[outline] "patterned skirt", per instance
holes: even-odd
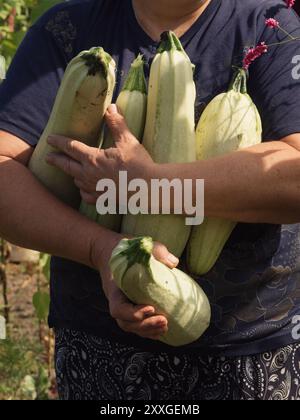
[[[56,331],[56,372],[59,395],[61,400],[144,400],[177,401],[197,400],[300,400],[300,343],[291,345],[274,351],[252,356],[230,358],[202,356],[193,354],[155,353],[145,352],[129,346],[81,332],[61,329]]]

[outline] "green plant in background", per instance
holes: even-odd
[[[50,387],[50,381],[47,370],[43,365],[42,346],[35,344],[24,339],[14,340],[9,339],[2,342],[0,348],[0,370],[1,374],[0,389],[0,400],[43,400],[48,399],[48,391]]]
[[[22,337],[16,337],[9,335],[8,339],[0,341],[0,400],[39,400],[48,399],[51,392],[53,375],[52,374],[53,338],[45,323],[48,315],[50,298],[48,291],[45,291],[45,284],[43,275],[49,283],[50,269],[50,257],[45,254],[41,254],[39,262],[36,268],[37,274],[37,291],[33,297],[33,304],[39,326],[39,341],[29,340]],[[0,0],[0,83],[5,76],[5,72],[9,66],[17,49],[31,25],[45,12],[51,7],[60,2],[60,0]],[[6,257],[7,242],[0,239],[1,250],[0,267],[0,286],[3,295],[4,307],[0,309],[9,321],[9,306],[7,294],[7,286],[6,265],[10,259]]]
[[[51,7],[62,1],[60,0],[0,0],[0,83],[4,78],[6,69],[9,65],[16,51],[23,39],[30,26],[44,13]],[[45,321],[47,318],[50,298],[48,293],[42,292],[38,283],[38,290],[33,297],[33,303],[37,317],[40,322]],[[40,274],[44,274],[48,280],[50,276],[50,257],[45,254],[41,254],[39,265],[39,270]],[[0,275],[0,283],[4,283],[4,275]],[[5,241],[1,240],[2,248],[4,248]],[[5,274],[5,269],[1,269],[0,274]],[[5,264],[2,260],[0,264]],[[5,302],[7,300],[5,295]]]
[[[15,34],[20,31],[25,32],[29,18],[29,10],[26,3],[26,0],[0,0],[0,20],[1,42],[1,48],[4,49],[7,45],[7,41],[10,39],[15,39]]]
[[[15,329],[14,321],[8,324],[8,339],[0,341],[0,400],[43,400],[55,398],[55,392],[53,370],[53,355],[54,347],[53,334],[48,327],[46,322],[48,317],[50,298],[48,289],[50,273],[50,256],[46,254],[40,254],[40,260],[32,265],[24,263],[24,272],[33,274],[36,278],[37,291],[33,296],[32,300],[38,326],[38,333],[33,334],[30,339],[21,331]],[[7,311],[0,309],[5,314],[8,322],[8,307],[7,289],[2,288],[7,292],[2,295],[6,298],[7,306]],[[6,242],[2,240],[2,254],[6,255]],[[2,262],[2,276],[4,273],[7,279],[5,267]],[[8,255],[8,260],[2,255],[2,261],[9,263],[9,252]],[[23,267],[23,265],[20,265],[20,272]]]
[[[34,7],[35,0],[0,0],[0,52],[6,59],[7,65],[9,65],[14,54],[30,25],[30,11],[32,7]]]
[[[49,284],[50,278],[50,256],[47,254],[40,254],[40,257],[38,265],[38,271],[39,273],[37,279],[37,291],[33,297],[33,305],[35,309],[37,319],[41,323],[47,321],[49,310],[50,301],[50,297],[49,293],[41,290],[40,281],[41,275],[44,275]]]

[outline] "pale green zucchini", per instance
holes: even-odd
[[[193,78],[193,66],[177,37],[171,32],[167,32],[162,35],[162,40],[151,67],[149,86],[146,124],[143,144],[156,163],[174,163],[191,162],[196,160],[196,149],[195,132],[194,111],[196,90]],[[137,236],[149,236],[167,246],[170,252],[179,257],[182,253],[188,240],[191,229],[186,225],[184,215],[129,215],[123,218],[122,233]]]
[[[249,95],[247,93],[247,77],[244,70],[239,69],[235,76],[228,92],[219,95],[211,101],[204,111],[201,117],[196,131],[197,145],[197,160],[209,159],[227,154],[243,148],[249,147],[262,142],[262,126],[260,116],[256,107]],[[235,222],[207,217],[203,224],[194,227],[188,244],[187,257],[188,269],[195,274],[202,275],[210,271],[213,267],[218,259],[236,224]]]
[[[124,117],[129,128],[136,138],[142,140],[145,125],[147,102],[147,86],[144,71],[144,63],[143,58],[140,54],[132,64],[128,75],[121,92],[117,99],[116,104]],[[118,214],[114,215],[113,214],[99,215],[94,205],[89,205],[82,201],[80,209],[81,213],[85,215],[99,224],[108,229],[118,232],[120,231],[122,216]],[[102,147],[106,149],[114,147],[114,141],[110,132],[107,130]]]
[[[172,346],[181,346],[189,344],[200,338],[209,326],[211,315],[210,305],[206,295],[197,283],[183,272],[177,269],[171,270],[152,256],[153,242],[149,236],[130,240],[124,238],[114,250],[110,261],[110,265],[114,279],[117,285],[134,304],[153,305],[157,314],[165,315],[168,320],[168,332],[161,336],[160,341]]]
[[[72,178],[57,168],[46,163],[45,159],[48,153],[56,151],[47,143],[48,135],[53,134],[65,136],[85,143],[90,146],[97,146],[98,144],[102,121],[107,108],[111,102],[115,83],[115,61],[101,48],[95,47],[88,51],[83,51],[69,63],[60,86],[48,123],[36,147],[29,164],[30,169],[40,182],[62,201],[75,208],[79,208],[80,200],[80,194]]]

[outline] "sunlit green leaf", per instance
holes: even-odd
[[[40,291],[39,291],[34,294],[33,299],[33,305],[35,309],[38,320],[43,321],[47,321],[49,310],[50,301],[50,297],[48,293]]]
[[[43,14],[49,9],[55,5],[61,2],[61,0],[41,0],[37,3],[39,4],[32,10],[31,17],[32,23],[33,23]]]
[[[47,254],[42,253],[40,254],[39,265],[40,269],[48,281],[50,281],[50,267],[51,257]]]

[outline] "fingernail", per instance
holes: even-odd
[[[118,113],[118,109],[116,104],[111,104],[109,108],[108,109],[109,113],[112,114],[116,114]]]
[[[179,259],[172,254],[169,254],[167,258],[168,258],[168,261],[172,264],[177,265],[179,263]]]
[[[47,139],[48,144],[51,144],[53,140],[53,136],[51,135],[49,135]]]
[[[148,311],[144,313],[144,316],[147,317],[152,317],[150,316],[154,315],[155,311],[153,310],[149,311]]]

